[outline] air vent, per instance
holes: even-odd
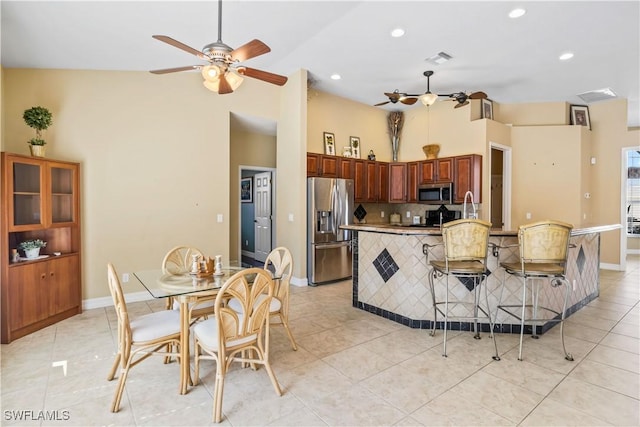
[[[426,59],[426,61],[436,65],[439,65],[448,61],[453,58],[452,57],[452,56],[444,52],[439,52],[439,53],[430,57]]]
[[[595,102],[617,98],[617,94],[613,92],[611,88],[605,88],[603,89],[595,90],[576,95],[580,98],[586,103],[590,103]]]

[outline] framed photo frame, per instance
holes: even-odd
[[[570,105],[570,119],[571,125],[579,125],[588,127],[589,130],[591,130],[590,117],[589,113],[588,106],[584,105]]]
[[[335,155],[335,137],[333,133],[328,132],[324,132],[323,135],[325,150],[325,154],[330,155]]]
[[[354,158],[360,158],[360,138],[355,136],[350,136],[351,157]]]
[[[486,119],[490,119],[493,120],[493,103],[491,100],[487,99],[482,99],[481,102],[481,117]]]
[[[253,180],[252,176],[247,178],[241,178],[240,185],[240,199],[242,203],[253,203]]]

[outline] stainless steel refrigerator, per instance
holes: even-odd
[[[350,179],[318,178],[308,178],[307,187],[307,206],[308,216],[307,239],[308,243],[307,256],[307,275],[309,282],[312,286],[350,278],[352,274],[352,261],[351,232],[347,230],[341,230],[339,226],[353,223],[354,203],[354,181]]]

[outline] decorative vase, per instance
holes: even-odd
[[[45,146],[43,145],[30,145],[30,147],[31,155],[35,157],[45,157]]]
[[[391,143],[392,147],[392,161],[397,163],[398,159],[399,141],[399,137],[397,136],[393,136],[392,139]]]
[[[26,249],[24,250],[26,258],[29,259],[34,259],[39,257],[40,250],[39,246],[38,248]]]
[[[436,144],[431,144],[423,146],[423,151],[426,155],[426,159],[436,159],[438,155],[440,149],[440,145]]]

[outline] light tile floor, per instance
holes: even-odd
[[[235,368],[228,374],[224,392],[222,425],[334,426],[493,425],[594,425],[640,426],[640,256],[630,256],[627,272],[601,271],[601,296],[567,320],[566,342],[576,361],[565,362],[560,345],[559,328],[555,328],[535,341],[525,337],[524,362],[517,361],[518,337],[514,335],[497,335],[502,361],[492,361],[492,342],[486,335],[477,342],[470,333],[451,333],[447,358],[441,357],[442,333],[430,338],[426,330],[414,330],[351,307],[351,282],[346,282],[318,287],[291,288],[291,325],[300,349],[294,353],[281,327],[272,331],[272,364],[284,392],[280,398],[274,393],[265,371]],[[211,425],[214,363],[204,363],[200,383],[183,396],[178,394],[179,369],[176,363],[164,365],[160,358],[151,358],[131,370],[119,414],[108,411],[117,382],[105,380],[113,359],[116,330],[115,312],[110,308],[94,309],[1,347],[2,425],[139,425]],[[163,309],[164,301],[130,303],[129,312],[140,314]]]

